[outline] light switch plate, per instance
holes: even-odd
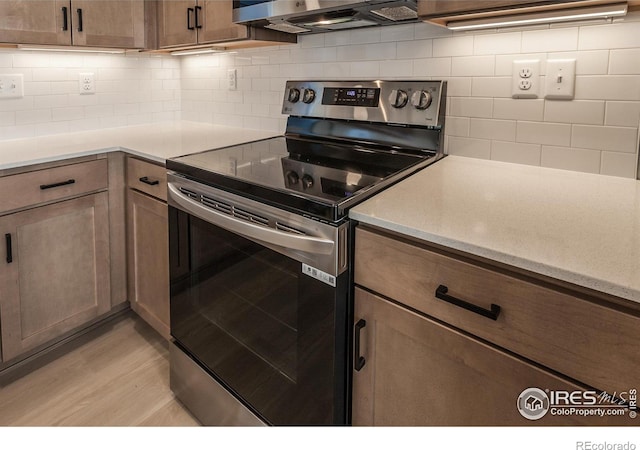
[[[24,97],[24,79],[23,74],[0,74],[0,99],[20,98]]]
[[[538,98],[540,87],[540,60],[513,60],[512,85],[512,98],[521,99],[533,99]]]
[[[574,98],[575,82],[575,75],[576,59],[553,59],[547,61],[545,89],[545,99],[558,100],[570,100]]]

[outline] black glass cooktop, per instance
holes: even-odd
[[[345,215],[342,206],[347,203],[351,206],[366,197],[368,191],[385,180],[425,160],[425,156],[351,144],[347,145],[336,142],[307,140],[282,136],[170,159],[167,163],[167,169],[212,186],[301,213],[335,221]]]

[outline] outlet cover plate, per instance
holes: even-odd
[[[86,95],[95,94],[96,90],[95,89],[95,80],[94,73],[86,73],[79,73],[79,93],[82,95]]]
[[[24,97],[24,79],[23,74],[0,74],[0,99],[5,99],[20,98]]]
[[[512,77],[512,98],[521,99],[533,99],[538,98],[540,90],[540,60],[513,60]]]

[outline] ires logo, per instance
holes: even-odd
[[[521,415],[530,420],[537,420],[549,414],[556,416],[581,416],[585,417],[592,416],[602,417],[609,416],[623,416],[628,413],[633,420],[637,415],[637,390],[633,389],[623,392],[609,394],[605,392],[588,391],[544,390],[537,388],[526,388],[519,396],[517,400],[517,408]]]

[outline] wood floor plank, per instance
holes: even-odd
[[[106,325],[110,328],[89,338],[84,344],[71,346],[70,350],[57,358],[17,379],[6,383],[0,382],[0,425],[15,426],[192,426],[200,425],[174,397],[169,387],[168,343],[153,330],[133,314],[129,313],[122,320]]]

